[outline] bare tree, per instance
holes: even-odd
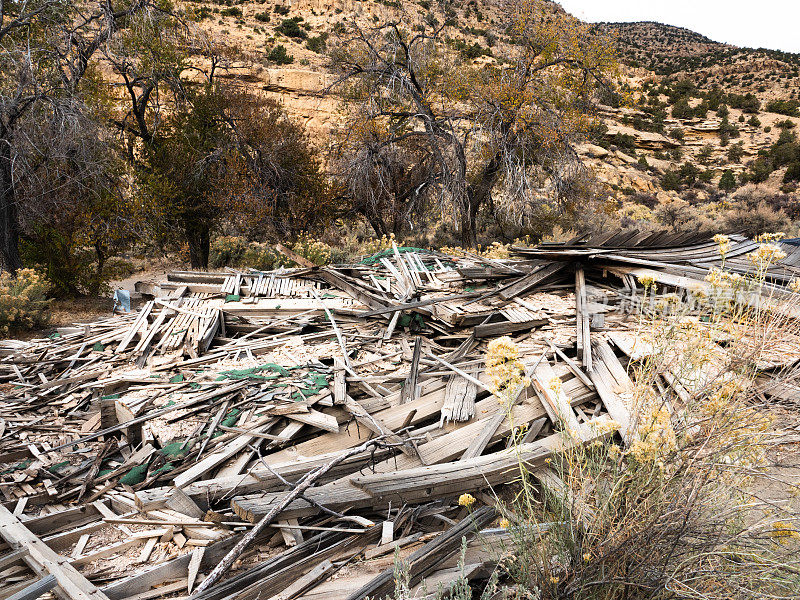
[[[17,147],[20,154],[26,157],[26,169],[20,170],[16,181],[22,249],[24,258],[46,269],[52,292],[61,296],[74,296],[85,293],[97,296],[108,276],[106,261],[131,242],[137,224],[129,207],[130,198],[123,186],[123,165],[103,120],[99,118],[92,105],[79,105],[76,100],[71,107],[76,109],[68,115],[52,115],[49,111],[33,108],[17,126]]]
[[[477,214],[502,185],[504,195],[493,203],[521,215],[530,213],[529,204],[549,210],[559,210],[563,191],[580,166],[573,147],[593,127],[592,108],[600,90],[610,90],[609,76],[615,71],[616,59],[610,44],[575,19],[558,11],[544,11],[532,0],[509,0],[502,8],[505,36],[495,47],[495,62],[478,64],[449,37],[455,21],[452,5],[423,22],[401,12],[399,18],[371,25],[354,19],[331,50],[331,62],[341,75],[334,87],[345,96],[351,109],[347,129],[353,141],[348,152],[369,136],[358,135],[364,131],[380,131],[382,147],[395,147],[413,138],[419,148],[424,147],[430,163],[424,188],[435,191],[443,209],[452,211],[464,245],[475,246]],[[383,148],[360,152],[364,160],[371,161]]]
[[[378,235],[399,235],[404,231],[413,228],[416,219],[424,219],[426,207],[431,206],[435,191],[431,183],[432,175],[432,162],[427,145],[415,137],[398,140],[389,140],[378,131],[365,131],[360,137],[351,132],[344,141],[344,148],[339,149],[336,169],[353,203],[353,209],[365,217]]]
[[[15,272],[21,265],[18,245],[20,233],[17,186],[20,171],[27,168],[27,157],[21,152],[18,136],[20,125],[24,118],[35,109],[47,112],[49,119],[70,118],[80,109],[80,103],[75,102],[75,94],[94,56],[131,17],[143,11],[157,9],[157,0],[104,0],[99,3],[81,3],[70,0],[20,0],[13,2],[0,0],[0,266]]]

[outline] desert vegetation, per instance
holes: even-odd
[[[369,3],[369,12],[275,2],[120,0],[102,8],[61,0],[38,0],[4,5],[0,135],[2,262],[5,271],[33,268],[47,279],[50,296],[71,297],[108,293],[108,284],[151,258],[169,256],[199,269],[230,264],[213,257],[216,240],[234,240],[259,264],[281,264],[260,251],[281,240],[292,246],[309,237],[335,250],[331,256],[343,260],[365,254],[372,238],[386,236],[417,247],[483,247],[527,237],[532,243],[558,231],[590,231],[617,227],[762,233],[778,226],[794,236],[800,161],[797,151],[797,58],[790,54],[725,46],[688,31],[652,24],[586,26],[550,3],[530,0],[481,7],[475,2]],[[322,78],[313,93],[326,108],[317,115],[287,82],[313,74]],[[750,73],[738,69],[744,60],[759,67]],[[650,63],[641,63],[643,47]]]

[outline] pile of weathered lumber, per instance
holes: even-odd
[[[193,595],[207,600],[265,598],[378,598],[392,591],[395,547],[408,560],[412,585],[427,577],[429,590],[454,581],[462,536],[503,537],[488,489],[513,481],[520,454],[545,488],[560,483],[546,460],[570,446],[589,442],[609,429],[595,426],[613,418],[623,441],[630,439],[632,383],[625,366],[642,351],[634,347],[643,276],[673,293],[686,294],[707,288],[706,273],[721,262],[716,243],[707,240],[625,233],[515,249],[514,258],[500,260],[464,253],[460,257],[396,247],[352,265],[315,267],[294,256],[300,267],[266,272],[172,272],[165,282],[144,282],[138,287],[149,299],[138,312],[57,330],[46,339],[0,342],[0,597],[35,598],[50,592],[69,599],[120,600]],[[511,412],[494,397],[484,368],[488,341],[507,334],[516,342],[531,385],[517,389]],[[787,246],[788,257],[769,270],[766,286],[779,295],[800,269],[800,252]],[[484,577],[494,559],[481,544],[472,544],[462,569],[468,578]],[[726,257],[726,267],[744,272],[752,267],[742,257],[758,244],[736,237]],[[799,340],[787,339],[786,351],[764,366],[765,377],[800,360]],[[797,386],[765,386],[765,393],[785,402],[798,400]],[[664,373],[663,394],[686,394],[679,374]],[[517,454],[506,451],[513,427],[525,432]],[[456,501],[464,491],[478,497],[478,507],[469,512]]]

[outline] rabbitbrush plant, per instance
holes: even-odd
[[[633,415],[627,446],[614,437],[601,437],[587,445],[569,445],[549,466],[564,484],[539,493],[529,467],[521,460],[515,499],[500,507],[511,539],[497,549],[498,567],[491,583],[491,598],[648,599],[686,598],[716,600],[797,597],[800,586],[798,563],[800,518],[789,506],[800,490],[796,484],[781,481],[771,455],[772,425],[759,374],[770,369],[779,383],[796,383],[798,372],[784,367],[786,342],[800,334],[798,322],[792,317],[800,306],[797,284],[779,288],[768,281],[767,272],[784,253],[769,235],[748,258],[754,267],[751,274],[734,273],[724,268],[710,272],[703,288],[683,296],[663,294],[654,278],[641,277],[644,294],[638,298],[638,325],[628,370],[635,387],[627,401]],[[502,400],[510,386],[499,379],[518,381],[522,376],[510,340],[491,350],[486,363],[499,362],[494,383]],[[715,237],[724,259],[731,245],[725,236]],[[767,500],[779,493],[786,501]],[[616,424],[606,420],[603,433]],[[767,481],[770,494],[761,494]]]
[[[49,283],[44,275],[32,269],[21,269],[14,275],[7,271],[0,273],[0,333],[8,333],[10,327],[25,328],[33,328],[43,326],[47,321],[47,309],[49,303],[46,296],[49,287]]]

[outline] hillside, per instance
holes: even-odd
[[[759,154],[768,154],[785,130],[789,136],[800,121],[796,100],[800,94],[800,56],[768,50],[752,50],[719,43],[686,29],[655,23],[601,23],[594,30],[616,38],[631,100],[627,107],[605,107],[601,116],[606,132],[578,149],[623,213],[652,220],[662,205],[684,207],[719,198],[746,184],[759,184],[758,196],[780,195],[776,207],[796,204],[796,183],[785,161],[758,162]],[[322,93],[333,79],[326,69],[326,43],[346,19],[383,20],[394,15],[415,23],[431,17],[429,2],[410,3],[301,0],[289,6],[279,3],[242,1],[230,6],[193,2],[185,4],[186,11],[197,16],[201,27],[239,59],[226,76],[242,80],[280,99],[294,118],[304,123],[319,143],[325,145],[340,115],[338,98]],[[471,2],[453,3],[444,36],[477,63],[497,64],[492,51],[512,41],[499,26],[501,2]],[[558,3],[540,2],[542,13],[562,12]],[[698,216],[692,207],[685,221]]]
[[[732,46],[716,42],[702,35],[688,29],[652,22],[610,23],[597,23],[595,29],[599,32],[613,35],[618,39],[620,52],[623,59],[629,66],[641,67],[660,75],[670,75],[680,71],[698,67],[705,61],[715,61],[714,57],[736,49]]]
[[[800,86],[800,55],[776,50],[743,48],[714,41],[700,34],[687,29],[653,22],[632,22],[628,23],[598,23],[594,28],[600,33],[614,36],[617,40],[621,58],[628,65],[645,69],[659,76],[692,77],[699,84],[705,87],[720,85],[740,93],[752,92],[761,96],[780,97],[797,97]]]

